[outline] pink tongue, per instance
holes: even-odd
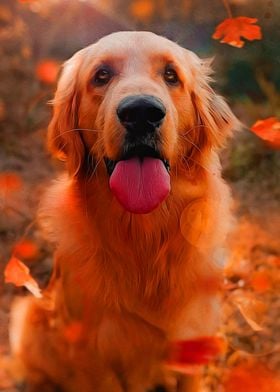
[[[134,157],[127,160],[123,160],[118,162],[110,178],[109,186],[112,192],[123,207],[130,212],[142,214],[149,213],[159,205],[167,196],[170,190],[170,177],[163,163],[160,159],[146,157],[141,160],[137,157]]]

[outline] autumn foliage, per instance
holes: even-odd
[[[136,18],[140,20],[146,21],[150,19],[153,14],[155,9],[154,4],[152,1],[148,0],[137,0],[131,4],[130,9],[132,15]]]
[[[197,370],[196,367],[200,365],[204,365],[214,360],[217,356],[225,353],[226,349],[226,344],[224,339],[217,337],[213,336],[207,337],[209,336],[189,340],[175,341],[170,344],[168,361],[167,362],[167,366],[171,369],[184,373],[188,374],[189,373],[191,374]]]
[[[36,67],[36,75],[39,81],[40,81],[47,84],[52,84],[56,82],[58,75],[60,67],[59,63],[58,62],[51,59],[44,59],[39,62]]]
[[[228,373],[224,384],[225,392],[254,392],[258,391],[263,392],[280,392],[280,378],[278,377],[272,372],[263,365],[261,365],[255,361],[251,361],[248,365],[241,364],[237,366],[230,371],[226,372]]]
[[[14,192],[15,192],[19,191],[22,187],[23,183],[21,178],[15,173],[11,172],[3,172],[5,173],[0,173],[0,194],[4,195],[8,195]]]
[[[226,43],[230,45],[238,48],[242,48],[246,42],[242,38],[246,39],[250,41],[256,40],[260,40],[262,37],[261,28],[255,24],[258,20],[255,18],[250,18],[242,16],[240,17],[232,18],[228,18],[218,25],[212,37],[218,40],[222,43]]]
[[[36,297],[41,298],[41,292],[37,283],[30,274],[29,268],[18,259],[14,256],[12,256],[7,265],[4,272],[5,282],[7,283],[11,283],[18,287],[24,286]]]
[[[264,120],[258,120],[251,128],[252,132],[253,132],[266,143],[270,147],[279,149],[280,147],[280,121],[275,117],[270,117]]]
[[[29,240],[21,240],[14,246],[13,253],[14,256],[21,259],[26,259],[31,260],[35,259],[38,255],[38,246],[33,242]]]

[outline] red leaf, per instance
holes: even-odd
[[[168,367],[173,369],[179,371],[187,373],[193,373],[193,369],[192,366],[197,366],[206,364],[212,360],[213,360],[219,355],[225,353],[226,345],[224,339],[218,337],[214,337],[203,337],[195,339],[189,340],[175,341],[170,344],[170,348],[167,363]]]
[[[240,17],[232,18],[228,18],[218,25],[212,37],[213,38],[218,40],[222,43],[226,43],[232,46],[240,48],[244,46],[245,42],[241,37],[246,39],[250,41],[255,40],[260,40],[262,37],[262,33],[260,27],[254,24],[258,20],[255,18],[251,18],[242,16]]]
[[[263,293],[266,292],[272,288],[272,281],[271,277],[267,271],[255,271],[252,276],[250,282],[251,285],[254,290],[259,293]]]
[[[38,248],[36,244],[29,240],[22,240],[14,246],[13,253],[14,256],[21,259],[35,259],[38,255]]]
[[[42,295],[39,287],[36,281],[31,277],[29,268],[18,259],[15,257],[11,257],[6,267],[4,272],[5,282],[8,283],[12,283],[18,287],[23,286],[27,288],[35,297],[40,298]]]
[[[280,392],[280,379],[273,373],[262,365],[254,363],[254,364],[239,365],[234,368],[230,370],[226,380],[224,384],[224,388],[225,392],[266,392]]]
[[[1,173],[0,176],[0,191],[1,191],[7,195],[9,193],[15,192],[20,190],[22,186],[22,181],[20,177],[16,174],[11,172],[7,172],[5,173]]]
[[[45,59],[38,63],[36,69],[36,75],[38,79],[39,80],[44,83],[48,84],[52,84],[56,82],[58,75],[60,67],[59,63],[57,62],[58,61]]]
[[[131,3],[130,10],[131,14],[138,19],[144,21],[146,21],[150,19],[153,13],[155,8],[154,3],[150,0],[137,0]]]
[[[251,128],[252,132],[253,132],[259,137],[263,140],[271,147],[276,148],[280,148],[280,121],[275,117],[270,117],[264,120],[258,120]]]

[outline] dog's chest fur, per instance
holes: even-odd
[[[84,200],[83,186],[63,181],[51,190],[51,198],[54,202],[48,213],[55,216],[59,225],[55,224],[52,216],[49,228],[58,242],[57,263],[61,282],[57,286],[66,308],[70,319],[84,319],[86,323],[94,324],[103,317],[105,308],[110,312],[125,313],[134,315],[172,335],[177,335],[178,325],[180,325],[180,336],[191,333],[190,318],[203,303],[210,315],[209,309],[211,300],[201,292],[200,282],[209,279],[217,279],[222,271],[212,262],[213,250],[218,245],[209,243],[206,254],[185,239],[182,233],[180,218],[183,210],[183,202],[174,203],[173,209],[161,209],[154,218],[121,213],[116,205],[102,191],[86,195]],[[218,219],[214,216],[213,223]]]

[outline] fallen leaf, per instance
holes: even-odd
[[[22,240],[15,245],[13,250],[13,254],[16,258],[23,259],[35,259],[38,255],[39,251],[38,250],[38,246],[33,242],[29,240]]]
[[[272,281],[271,277],[267,271],[254,271],[252,275],[250,280],[250,284],[251,286],[254,290],[255,291],[259,293],[263,293],[266,292],[272,288]]]
[[[52,84],[56,82],[58,75],[60,67],[59,63],[57,61],[49,59],[44,59],[39,62],[36,67],[36,75],[38,79],[39,80],[44,83],[48,84]]]
[[[224,383],[224,391],[227,392],[269,392],[280,392],[280,381],[279,377],[271,371],[267,369],[262,365],[257,363],[246,365],[248,364],[241,364],[227,371],[227,376]]]
[[[244,38],[250,41],[256,40],[260,40],[262,38],[262,34],[260,26],[254,25],[259,19],[241,16],[234,18],[227,18],[217,26],[212,38],[219,40],[222,43],[226,43],[232,46],[239,48],[243,47],[246,42],[240,38]]]
[[[255,331],[259,331],[263,330],[261,323],[263,319],[265,311],[267,310],[267,306],[263,302],[256,299],[250,294],[241,293],[233,296],[232,299],[233,302],[240,312],[245,320],[251,328]]]
[[[8,283],[12,283],[18,287],[23,286],[27,288],[35,297],[40,298],[42,297],[41,291],[37,283],[30,274],[29,268],[16,257],[12,256],[5,268],[4,272],[5,282]]]
[[[270,117],[268,118],[263,120],[259,120],[251,127],[251,131],[253,132],[259,137],[267,143],[270,147],[275,148],[280,148],[280,121],[275,117]]]
[[[168,368],[185,373],[189,374],[193,374],[197,370],[200,365],[204,365],[215,359],[219,355],[224,354],[226,350],[226,344],[224,339],[217,337],[213,336],[209,337],[208,336],[195,339],[177,341],[171,342],[168,356],[167,363]]]
[[[13,192],[19,191],[22,187],[23,183],[22,184],[22,180],[16,173],[10,172],[0,173],[0,192],[4,193],[6,195]]]

